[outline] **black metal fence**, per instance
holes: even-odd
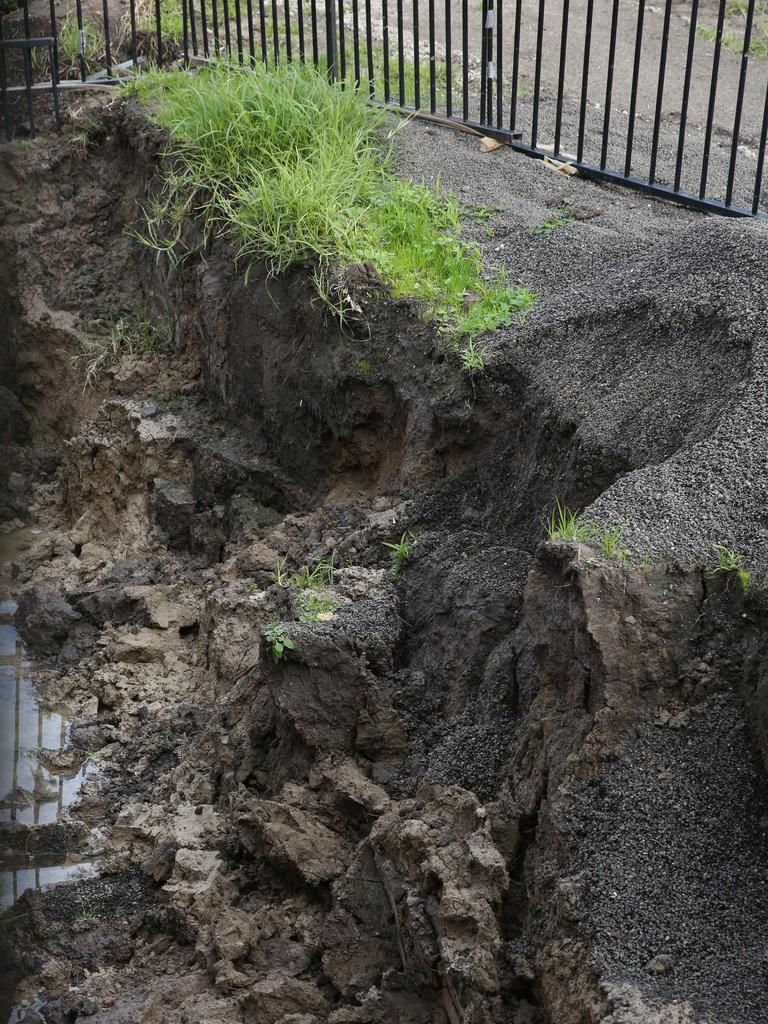
[[[31,121],[31,95],[52,91],[58,108],[58,92],[114,82],[149,65],[192,65],[225,56],[242,64],[298,60],[309,62],[379,101],[471,127],[533,157],[556,162],[562,168],[723,214],[766,216],[764,177],[768,128],[768,0],[663,0],[660,7],[638,0],[124,0],[103,0],[98,14],[82,0],[74,0],[69,13],[54,15],[53,3],[45,25],[31,19],[28,5],[5,19],[0,38],[0,84],[8,127],[8,99],[25,93]],[[13,51],[26,55],[11,67]]]

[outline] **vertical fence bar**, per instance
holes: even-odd
[[[369,96],[374,97],[375,93],[375,78],[372,27],[371,0],[365,0],[366,48]],[[400,0],[400,10],[402,13],[402,0]]]
[[[561,29],[561,41],[559,61],[554,144],[554,151],[555,155],[559,154],[560,150],[564,96],[564,85],[567,54],[567,44],[569,17],[569,0],[563,0],[563,7]]]
[[[344,9],[344,0],[338,0],[338,30],[339,40],[338,44],[339,66],[340,78],[343,85],[346,77],[346,59],[345,36]]]
[[[389,13],[388,0],[382,0],[382,34],[383,56],[383,73],[384,81],[383,85],[385,102],[389,103],[391,98],[390,79],[390,55],[389,32]]]
[[[624,173],[625,177],[630,176],[634,137],[634,132],[637,104],[637,97],[641,58],[643,29],[645,5],[645,0],[639,0],[638,7],[637,22],[630,101],[627,140]]]
[[[231,43],[231,31],[229,9],[229,0],[222,0],[223,17],[224,21],[225,45],[227,51],[228,57],[231,57],[232,48]]]
[[[690,92],[692,69],[696,38],[699,0],[693,0],[685,68],[677,151],[675,168],[674,185],[675,192],[680,190],[682,169],[685,144],[685,135],[687,124],[687,116]]]
[[[496,126],[501,130],[503,122],[503,24],[502,20],[503,16],[503,0],[496,0],[496,72],[495,76],[496,82]]]
[[[582,69],[581,93],[579,115],[577,150],[577,161],[581,162],[583,158],[587,104],[588,100],[591,48],[591,41],[593,18],[594,0],[588,0],[586,16],[584,51]]]
[[[414,106],[417,111],[421,107],[420,84],[420,44],[419,21],[419,5],[418,0],[413,0],[413,31],[414,53]]]
[[[285,45],[286,59],[289,63],[292,62],[292,48],[291,27],[290,4],[290,0],[284,0],[285,35]],[[251,0],[248,1],[250,5]]]
[[[399,102],[401,107],[406,106],[405,79],[404,27],[403,22],[404,15],[403,6],[403,0],[397,0],[397,42],[398,64],[398,80]]]
[[[58,40],[55,5],[55,0],[50,0],[49,6],[51,25],[51,34],[53,42],[49,49],[49,53],[51,66],[51,82],[55,121],[57,129],[61,129],[61,122],[58,85],[59,81],[59,61]],[[42,746],[42,741],[37,745]]]
[[[131,38],[131,51],[132,61],[134,69],[138,69],[137,40],[136,8],[134,0],[130,0],[129,7],[130,26]]]
[[[702,166],[699,189],[699,197],[704,198],[706,191],[708,172],[708,168],[717,91],[720,59],[726,4],[726,0],[720,0],[711,78],[702,162]]]
[[[521,16],[522,4],[523,0],[516,0],[515,18],[513,40],[513,65],[510,104],[510,131],[514,131],[516,127],[518,94],[520,50]]]
[[[487,43],[488,39],[487,32],[488,0],[481,0],[481,62],[480,85],[480,103],[479,124],[485,124],[486,118],[487,82]]]
[[[184,58],[184,65],[188,67],[189,61],[189,40],[188,17],[187,3],[182,1],[182,43]]]
[[[606,88],[601,151],[600,168],[604,170],[606,166],[611,116],[612,91],[614,74],[619,6],[619,0],[614,0],[612,11],[609,47],[608,66],[606,80]]]
[[[275,66],[279,63],[280,57],[279,30],[279,20],[278,15],[277,0],[271,0],[272,33],[273,39],[273,49]],[[333,0],[329,2],[333,5]]]
[[[49,47],[50,53],[50,58],[52,71],[51,76],[51,87],[54,110],[54,118],[57,130],[61,130],[61,117],[59,97],[59,76],[58,55],[53,44]]]
[[[242,26],[241,5],[240,0],[235,0],[236,35],[238,59],[239,64],[243,65],[244,61],[243,40]],[[193,26],[193,43],[196,51],[196,45],[194,37],[194,24]],[[276,19],[276,11],[275,13],[275,21]]]
[[[303,0],[297,0],[297,24],[298,34],[299,58],[301,63],[305,63],[306,58],[305,45],[304,11],[303,6]]]
[[[314,67],[317,68],[319,61],[318,36],[317,21],[317,9],[316,0],[311,0],[310,13],[312,45],[312,58]]]
[[[260,39],[261,59],[263,64],[267,65],[267,38],[266,17],[265,0],[259,0],[259,27]]]
[[[545,0],[539,0],[539,5],[535,62],[535,71],[533,105],[531,137],[531,147],[535,150],[538,140],[539,107],[540,99],[542,55],[543,34],[545,11]]]
[[[3,113],[3,117],[7,141],[11,141],[13,134],[7,95],[6,91],[8,86],[6,60],[4,48],[0,48],[0,94],[2,95]],[[0,41],[4,40],[4,35],[2,25],[2,17],[0,17]]]
[[[207,27],[207,17],[206,13],[205,0],[200,0],[201,30],[203,49],[203,54],[206,60],[209,58],[209,49]]]
[[[354,78],[356,90],[360,85],[360,52],[359,29],[359,21],[358,0],[352,0],[353,32],[353,46]]]
[[[436,57],[435,46],[435,0],[428,0],[429,66],[429,82],[430,104],[430,112],[434,114],[436,111],[436,77],[435,73],[436,69],[435,64]]]
[[[161,7],[160,0],[156,0],[155,5],[155,19],[156,23],[155,27],[156,31],[157,51],[157,58],[158,66],[162,67],[163,63],[163,43],[161,17]]]
[[[727,206],[732,204],[735,171],[739,141],[739,136],[745,89],[754,14],[755,0],[749,0],[740,68],[739,79],[729,166],[725,200]]]
[[[193,53],[196,57],[198,54],[198,48],[196,24],[194,5],[194,0],[189,0],[190,29]]]
[[[103,0],[102,4],[104,24],[105,58],[105,65],[108,76],[112,79],[112,62],[110,32],[110,18],[108,0]],[[157,0],[158,5],[159,10],[159,0]]]
[[[667,56],[672,0],[666,0],[663,25],[656,100],[649,174],[649,183],[653,184],[656,177],[656,172],[659,138],[666,70]]]
[[[249,51],[250,63],[252,67],[255,65],[255,47],[254,34],[253,13],[252,0],[247,0],[246,4],[247,22],[248,45]],[[201,0],[201,4],[205,1]]]
[[[338,74],[336,48],[336,32],[334,0],[325,0],[326,47],[327,72],[330,79],[335,80]]]
[[[78,60],[80,68],[80,77],[82,82],[85,82],[87,77],[87,69],[84,55],[85,45],[85,33],[83,19],[81,0],[76,0],[75,8],[76,12],[76,20],[78,32]],[[133,8],[135,20],[135,5]],[[134,37],[134,46],[135,44],[135,35]]]
[[[465,121],[469,119],[469,48],[468,15],[468,0],[462,0],[462,114]]]
[[[494,63],[494,30],[496,26],[496,8],[493,0],[487,0],[488,7],[486,15],[488,26],[485,47],[485,124],[493,124],[494,118],[494,83],[496,79],[496,67]]]
[[[761,192],[766,153],[766,144],[768,136],[768,86],[767,84],[759,147],[752,207],[752,213],[757,214],[760,206]]]
[[[218,20],[218,0],[212,0],[212,27],[214,39],[214,51],[217,58],[220,56],[219,25]],[[263,0],[259,1],[263,3]]]
[[[25,86],[29,126],[29,133],[31,138],[35,138],[36,134],[33,104],[32,89],[32,73],[31,56],[29,48],[23,48],[23,63]]]
[[[446,114],[449,118],[453,116],[453,97],[452,93],[453,89],[452,72],[452,47],[451,0],[445,0],[445,41],[446,53],[445,57],[446,83]]]

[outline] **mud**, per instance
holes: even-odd
[[[74,152],[68,133],[36,152],[2,149],[4,306],[10,322],[5,385],[24,418],[6,446],[4,513],[9,529],[23,522],[39,531],[11,565],[16,627],[28,650],[35,685],[72,709],[62,750],[46,741],[36,758],[54,772],[92,763],[53,835],[34,835],[52,866],[98,851],[98,875],[21,893],[0,921],[6,1004],[16,1020],[249,1024],[503,1024],[760,1021],[762,1012],[766,818],[765,601],[694,559],[641,561],[644,517],[632,506],[635,551],[625,566],[581,546],[542,541],[542,516],[556,496],[601,510],[633,479],[699,456],[745,394],[757,402],[757,348],[701,309],[691,266],[652,353],[619,360],[624,340],[660,326],[653,309],[617,298],[615,316],[567,317],[571,268],[547,278],[548,296],[526,331],[495,339],[487,375],[469,380],[410,303],[366,297],[361,322],[343,327],[314,303],[306,267],[277,282],[253,271],[246,286],[223,239],[183,270],[170,271],[125,234],[153,186],[159,142],[133,107],[118,104],[88,111],[96,126],[88,153]],[[173,353],[124,357],[92,390],[84,389],[78,337],[97,316],[140,311],[174,326]],[[733,229],[672,221],[661,229],[670,247],[707,230],[725,247]],[[393,579],[387,543],[411,531],[415,539],[403,571]],[[316,589],[303,592],[291,578],[318,559],[333,566]],[[3,849],[27,850],[34,833],[24,823],[3,829]],[[605,224],[585,228],[584,246],[605,249]],[[352,269],[341,280],[357,296],[366,291],[366,273]],[[274,661],[269,629],[279,622],[286,656]],[[743,323],[765,312],[756,289]],[[620,253],[623,228],[614,220],[609,245]],[[605,399],[582,387],[584,379],[606,383]],[[640,257],[625,240],[625,266]],[[307,616],[307,592],[322,604]]]

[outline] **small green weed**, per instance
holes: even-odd
[[[621,546],[622,530],[619,526],[614,528],[607,526],[602,527],[595,527],[594,532],[595,538],[605,557],[616,561],[624,565],[628,560],[628,552]]]
[[[284,652],[295,649],[295,643],[287,635],[283,625],[277,622],[273,622],[268,625],[264,634],[273,662],[277,663],[286,656]]]
[[[359,372],[364,378],[368,378],[371,372],[371,361],[367,358],[359,357],[356,361],[356,366]]]
[[[718,556],[718,562],[713,571],[720,572],[730,575],[734,575],[738,581],[743,593],[748,591],[751,581],[751,574],[746,568],[744,556],[725,545],[720,544],[715,546]]]
[[[554,507],[549,520],[546,524],[546,533],[549,540],[560,540],[581,543],[591,543],[593,536],[593,527],[581,518],[580,514],[571,510],[556,498]]]
[[[480,204],[466,207],[468,217],[472,219],[476,225],[480,226],[485,224],[495,215],[504,211],[505,207],[500,204]]]
[[[411,557],[413,545],[417,539],[415,534],[410,531],[405,531],[398,542],[383,542],[385,547],[391,551],[391,564],[389,572],[390,579],[394,581],[398,579],[404,567]]]
[[[554,214],[540,225],[531,229],[530,234],[536,236],[549,236],[559,229],[570,225],[574,220],[570,207],[564,204],[556,208]]]
[[[334,557],[329,560],[315,558],[312,564],[304,566],[289,582],[289,586],[295,587],[299,590],[318,589],[333,585],[335,572]]]
[[[470,374],[482,371],[485,365],[484,350],[472,337],[460,351],[460,357],[463,370]]]
[[[331,596],[324,596],[316,591],[306,590],[299,592],[295,601],[298,612],[299,621],[311,622],[316,621],[322,617],[334,612],[337,606],[337,601]]]
[[[589,545],[601,551],[604,557],[625,565],[629,559],[629,554],[621,543],[623,533],[622,528],[603,525],[584,519],[582,515],[573,511],[556,499],[554,508],[545,526],[548,540],[556,539]]]
[[[653,559],[651,554],[646,552],[642,557],[638,565],[639,572],[647,573],[650,569],[652,565]]]

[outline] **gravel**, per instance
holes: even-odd
[[[487,339],[485,380],[490,384],[519,373],[526,381],[528,395],[574,428],[570,445],[603,453],[604,460],[622,468],[589,508],[590,517],[624,527],[624,544],[638,554],[662,554],[670,563],[685,566],[712,563],[715,544],[724,543],[742,552],[755,575],[768,577],[768,422],[768,276],[765,271],[768,222],[704,215],[624,190],[550,172],[538,162],[504,149],[484,155],[476,138],[414,121],[397,139],[402,172],[453,189],[465,204],[504,207],[485,224],[466,228],[483,248],[488,266],[499,265],[540,293],[540,301],[524,326],[502,330]],[[583,218],[546,235],[530,233],[565,202]]]
[[[684,729],[657,728],[635,744],[626,762],[611,764],[581,806],[583,862],[578,877],[582,893],[579,910],[582,927],[591,938],[594,962],[606,980],[634,982],[650,1002],[690,1001],[703,1020],[757,1024],[766,1021],[765,1001],[768,987],[768,800],[762,771],[750,746],[739,702],[733,695],[707,701]]]

